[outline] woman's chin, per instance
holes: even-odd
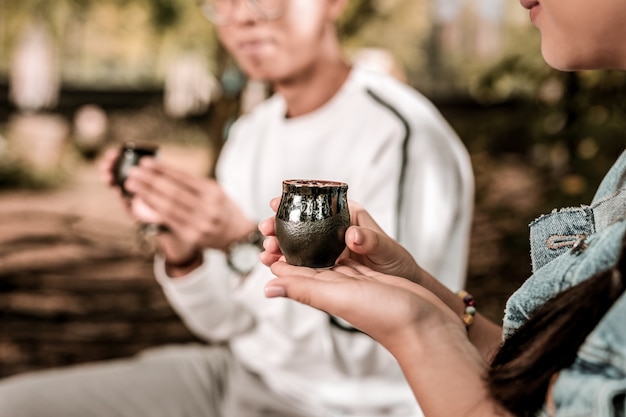
[[[553,51],[552,49],[542,46],[542,55],[546,63],[551,67],[557,70],[568,72],[583,70],[614,69],[622,68],[615,61],[615,55],[613,54],[604,58],[596,55],[589,55],[581,54],[579,50],[577,53],[567,53],[567,51],[561,50]]]

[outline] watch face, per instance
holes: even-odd
[[[232,248],[228,256],[228,261],[232,268],[241,273],[245,274],[250,272],[259,261],[258,256],[261,251],[258,246],[248,243],[243,243]]]

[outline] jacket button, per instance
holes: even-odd
[[[588,247],[588,243],[586,241],[587,235],[583,234],[579,236],[579,237],[576,241],[572,247],[571,252],[572,253],[577,255],[581,253]]]

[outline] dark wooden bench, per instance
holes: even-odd
[[[0,211],[0,377],[27,371],[131,355],[147,347],[164,344],[197,341],[184,326],[168,304],[160,288],[153,278],[151,249],[140,245],[133,230],[98,220],[91,220],[71,215],[38,210]]]

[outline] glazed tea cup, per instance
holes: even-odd
[[[132,195],[125,189],[124,184],[128,176],[128,172],[130,168],[137,165],[142,157],[148,156],[151,157],[155,157],[158,149],[157,146],[146,144],[138,144],[134,142],[126,142],[121,146],[119,155],[113,166],[113,171],[114,181],[121,189],[124,195],[129,197]]]
[[[348,184],[342,182],[319,180],[290,179],[283,181],[281,200],[275,216],[276,223],[275,234],[280,248],[288,263],[295,265],[316,268],[325,268],[333,266],[336,260],[345,248],[345,233],[350,224],[350,216],[347,197]]]

